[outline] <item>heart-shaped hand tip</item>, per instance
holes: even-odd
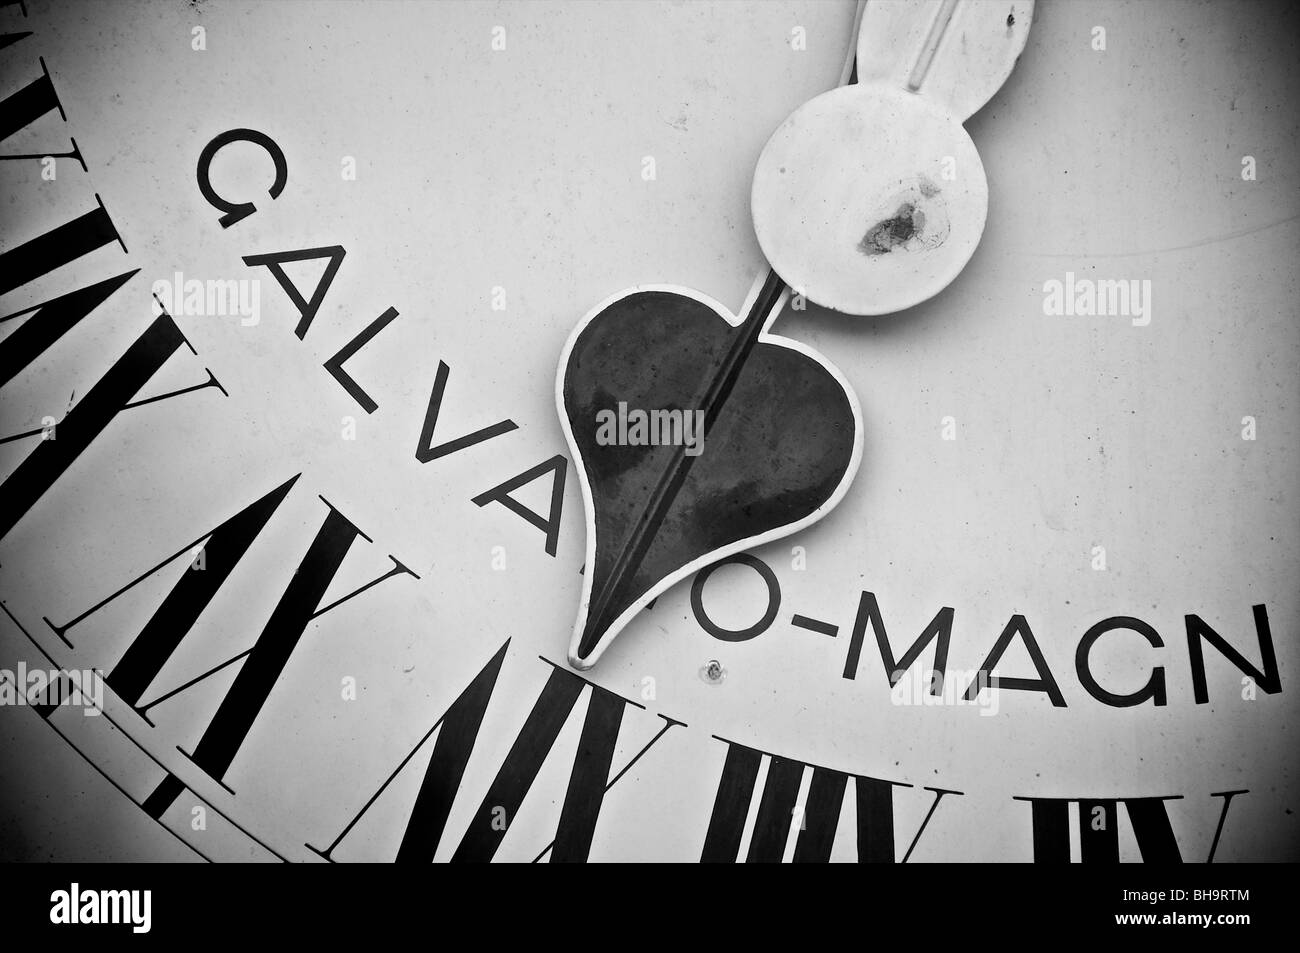
[[[577,326],[564,351],[557,383],[558,410],[580,475],[588,533],[581,606],[569,650],[569,663],[579,671],[591,668],[622,628],[651,600],[684,577],[725,557],[797,531],[825,515],[842,496],[857,467],[861,450],[860,416],[856,402],[841,375],[810,347],[762,332],[783,299],[784,285],[772,274],[741,321],[714,302],[684,288],[635,288],[600,305]]]

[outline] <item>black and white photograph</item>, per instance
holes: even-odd
[[[222,906],[233,891],[342,904],[342,891],[451,883],[440,864],[891,864],[850,880],[881,904],[950,896],[1001,917],[1050,917],[1055,931],[1247,942],[1300,843],[1300,6],[1283,0],[7,0],[0,15],[0,858],[17,892],[0,902],[5,924],[71,940],[169,934],[191,883]],[[575,916],[587,887],[540,880],[522,892],[568,891]],[[726,887],[712,876],[688,902],[704,908]]]

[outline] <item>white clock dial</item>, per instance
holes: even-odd
[[[977,152],[989,203],[982,239],[946,289],[906,310],[874,317],[839,315],[796,293],[772,328],[832,362],[861,405],[862,467],[833,512],[806,528],[690,574],[637,614],[589,671],[571,668],[567,654],[588,551],[579,477],[554,406],[556,363],[577,320],[618,289],[657,284],[694,289],[735,312],[768,264],[751,221],[751,181],[765,143],[790,115],[837,85],[846,54],[883,51],[855,36],[855,3],[220,3],[29,4],[0,7],[1,56],[0,165],[6,212],[0,255],[0,671],[0,745],[7,763],[47,764],[40,780],[8,781],[3,830],[53,830],[56,854],[218,860],[862,860],[1294,860],[1297,427],[1295,68],[1287,31],[1214,5],[1041,3],[1006,84],[955,118]],[[91,764],[103,796],[150,840],[91,847],[71,789]],[[33,672],[54,670],[102,694],[102,715],[50,700]],[[37,838],[19,833],[0,844],[10,859],[34,858]],[[862,29],[893,29],[870,5]],[[859,77],[892,83],[893,61]]]

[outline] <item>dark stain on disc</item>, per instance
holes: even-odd
[[[912,202],[904,202],[894,215],[877,223],[867,230],[858,246],[858,250],[864,254],[873,257],[889,253],[916,237],[923,231],[925,224],[925,216]]]

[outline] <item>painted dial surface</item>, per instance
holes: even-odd
[[[988,219],[970,262],[943,292],[896,315],[853,318],[795,298],[773,328],[833,361],[862,405],[863,466],[836,510],[806,530],[705,568],[657,597],[586,672],[565,661],[586,552],[579,484],[554,407],[555,362],[577,320],[621,288],[660,283],[696,288],[735,312],[766,263],[750,219],[751,178],[765,143],[791,114],[834,86],[854,36],[854,3],[123,3],[31,2],[0,6],[0,336],[0,758],[7,766],[0,809],[0,854],[9,859],[939,861],[1297,859],[1297,537],[1300,184],[1293,14],[1176,3],[1040,3],[1011,78],[964,126],[987,181]],[[36,672],[102,672],[102,715],[51,701]]]

